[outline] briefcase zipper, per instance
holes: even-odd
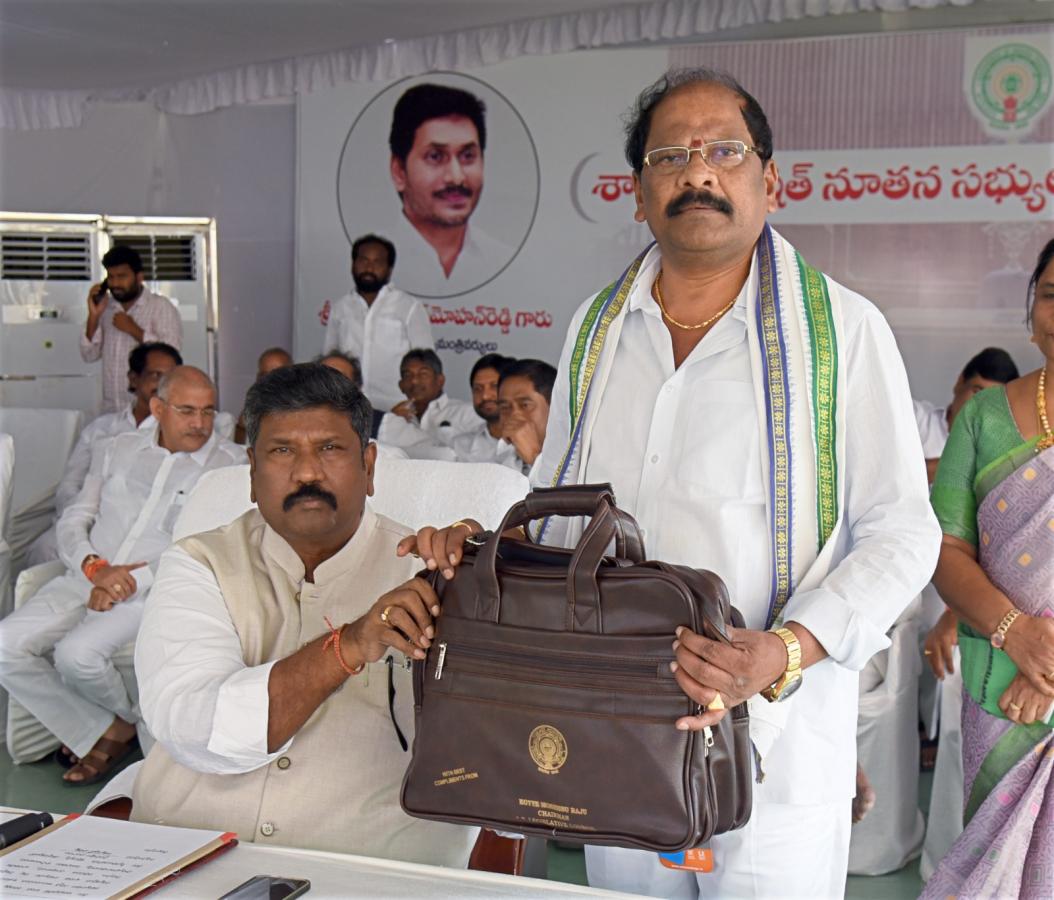
[[[456,648],[459,655],[506,665],[520,665],[565,671],[582,672],[604,675],[624,675],[651,678],[655,676],[660,661],[598,660],[584,660],[579,657],[569,658],[565,655],[520,652],[509,650],[493,650],[461,644]],[[448,642],[441,642],[438,646],[439,650],[434,678],[441,681],[448,651]]]
[[[712,727],[707,725],[703,727],[704,741],[704,756],[709,756],[710,751],[715,742]]]
[[[434,677],[437,681],[441,679],[447,651],[447,643],[442,641],[439,645],[439,653]]]

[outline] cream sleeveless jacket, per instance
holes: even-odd
[[[350,678],[319,707],[278,759],[249,773],[230,775],[202,774],[175,762],[160,743],[154,746],[136,781],[132,819],[144,822],[235,831],[241,840],[460,867],[465,867],[478,830],[410,818],[399,807],[399,787],[410,755],[401,748],[389,708],[389,677],[395,684],[394,717],[409,742],[413,739],[413,704],[411,675],[403,655],[390,651],[391,663],[386,657]],[[253,509],[226,527],[184,539],[179,546],[213,572],[242,645],[246,667],[284,658],[327,631],[324,616],[336,624],[356,620],[384,593],[412,577],[420,562],[395,557],[396,544],[409,530],[371,512],[368,504],[360,528],[344,548],[316,569],[314,583],[303,582],[304,567],[292,548],[265,523],[258,510]],[[320,652],[318,665],[336,665],[336,661]]]

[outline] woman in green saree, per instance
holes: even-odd
[[[955,422],[937,472],[931,499],[945,536],[934,582],[946,603],[958,614],[964,688],[962,721],[966,828],[925,887],[923,898],[1054,898],[1054,732],[1049,722],[1054,704],[1054,434],[1049,421],[1054,418],[1054,239],[1044,247],[1029,285],[1028,316],[1033,340],[1045,358],[1043,367],[1003,386],[986,389],[967,402]]]

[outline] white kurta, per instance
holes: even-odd
[[[937,408],[932,404],[925,401],[913,400],[913,409],[926,460],[939,458],[949,437],[949,429],[947,417],[947,408]]]
[[[164,342],[179,350],[182,342],[182,325],[179,311],[169,298],[152,292],[144,288],[141,294],[126,311],[111,295],[95,332],[90,342],[82,331],[80,338],[80,353],[85,362],[103,360],[103,411],[119,411],[126,405],[128,396],[128,358],[130,353],[140,342],[130,335],[116,328],[113,323],[114,315],[125,310],[143,331],[143,343]]]
[[[88,474],[93,456],[105,452],[105,444],[116,435],[139,429],[144,430],[156,428],[156,419],[148,415],[137,427],[129,405],[124,411],[100,415],[85,427],[67,463],[67,467],[56,493],[56,507],[58,516],[49,529],[40,535],[30,547],[27,558],[30,565],[36,565],[58,558],[57,522],[64,510],[80,491]],[[231,441],[235,422],[231,413],[217,412],[214,421],[214,431],[218,437]]]
[[[429,403],[420,418],[409,421],[394,413],[387,413],[381,420],[377,437],[379,442],[404,449],[411,458],[445,459],[454,460],[455,456],[452,446],[456,438],[475,429],[480,420],[471,403],[452,398],[444,393]]]
[[[715,325],[678,369],[674,369],[671,340],[650,291],[661,262],[657,247],[646,257],[628,303],[608,381],[595,385],[589,403],[599,405],[592,428],[583,441],[582,482],[612,482],[619,505],[638,518],[650,558],[712,570],[722,577],[749,628],[765,628],[768,611],[771,560],[761,453],[769,452],[761,445],[746,330],[746,303],[757,294],[754,267],[731,312]],[[886,321],[867,300],[842,288],[845,343],[839,347],[839,362],[847,368],[847,395],[839,398],[839,414],[847,417],[847,443],[844,462],[845,522],[828,577],[816,588],[791,596],[783,618],[807,626],[831,655],[805,672],[803,686],[786,704],[786,727],[764,758],[765,784],[758,801],[782,806],[844,804],[847,839],[850,798],[854,795],[857,672],[875,652],[889,645],[885,632],[933,573],[940,533],[929,505],[922,455],[903,365]],[[545,446],[532,476],[539,485],[549,485],[568,443],[568,369],[575,338],[589,303],[584,304],[574,317],[559,367]],[[714,840],[719,856],[721,845],[742,840],[727,835]],[[840,868],[844,880],[844,855],[832,864]],[[848,849],[834,840],[836,855]]]
[[[122,410],[100,415],[87,424],[81,432],[75,445],[69,456],[63,476],[56,490],[56,510],[60,515],[82,488],[90,468],[93,449],[100,441],[127,432],[135,431],[138,426],[132,412],[133,403],[128,403]]]
[[[387,411],[404,399],[399,387],[401,359],[411,349],[432,349],[434,343],[427,314],[419,301],[389,284],[382,288],[371,305],[355,290],[332,303],[324,337],[323,354],[336,349],[360,359],[364,384],[363,390],[374,408]]]
[[[171,453],[157,445],[157,425],[111,438],[95,457],[84,487],[58,523],[60,554],[67,573],[47,583],[34,597],[0,623],[0,682],[19,702],[80,757],[87,753],[117,715],[132,723],[139,718],[136,705],[110,659],[119,648],[134,640],[158,559],[171,540],[173,524],[200,475],[209,470],[241,462],[244,449],[212,437],[195,453]],[[86,609],[92,585],[79,569],[84,558],[93,552],[115,564],[145,561],[149,564],[132,572],[138,586],[135,594],[104,613]],[[53,651],[54,666],[46,656]]]
[[[526,474],[530,467],[520,458],[514,445],[503,438],[495,438],[491,435],[486,422],[480,422],[475,429],[455,437],[451,445],[459,462],[484,462],[500,464]]]

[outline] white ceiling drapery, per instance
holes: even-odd
[[[946,6],[969,7],[976,0],[664,0],[660,2],[626,4],[444,33],[243,65],[193,77],[177,79],[152,86],[135,85],[97,90],[0,88],[0,128],[27,130],[79,126],[92,102],[147,100],[165,112],[180,114],[205,113],[228,106],[288,98],[320,88],[352,82],[381,82],[438,69],[459,70],[473,69],[528,55],[546,55],[584,49],[701,38],[725,31],[782,23],[809,17],[839,16],[860,13],[900,13]]]

